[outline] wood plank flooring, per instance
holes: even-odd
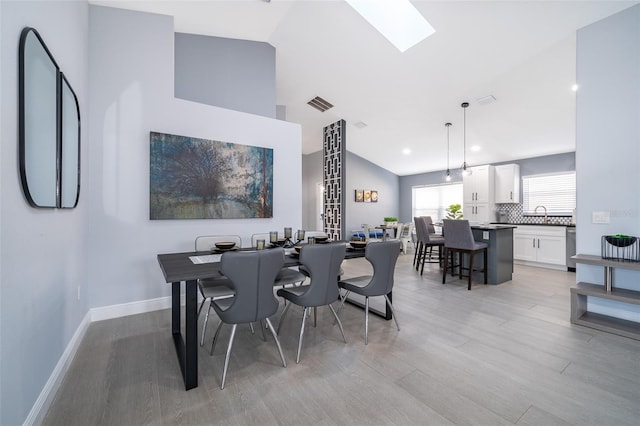
[[[219,388],[230,327],[224,327],[212,358],[208,352],[217,321],[210,323],[204,348],[199,351],[199,388],[185,392],[170,333],[171,311],[167,310],[92,323],[44,421],[45,425],[186,425],[212,424],[251,425],[387,425],[637,425],[640,413],[640,342],[570,324],[569,288],[575,283],[575,274],[515,265],[514,280],[497,286],[476,284],[467,292],[466,281],[449,278],[444,286],[437,265],[426,265],[422,278],[411,266],[413,255],[399,256],[394,291],[394,305],[402,331],[397,331],[393,322],[371,316],[368,347],[364,345],[364,316],[362,310],[348,304],[341,315],[348,343],[344,343],[328,308],[319,308],[317,329],[308,319],[300,365],[294,362],[302,310],[292,306],[280,333],[288,367],[282,367],[274,341],[268,332],[265,343],[259,330],[252,336],[248,326],[238,326],[224,391]],[[345,277],[367,273],[370,267],[363,258],[344,262]],[[279,312],[272,320],[275,326],[279,318]]]

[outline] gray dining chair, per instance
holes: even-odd
[[[306,267],[310,275],[310,284],[302,286],[277,290],[277,295],[289,301],[281,315],[278,327],[278,333],[292,304],[303,307],[302,323],[300,330],[296,359],[296,363],[300,363],[300,358],[304,334],[305,324],[309,309],[324,306],[328,306],[339,325],[343,339],[346,343],[343,327],[335,310],[331,304],[339,299],[338,278],[340,266],[345,257],[346,247],[345,242],[302,246],[300,253],[300,263]],[[314,326],[317,321],[314,314]]]
[[[199,317],[206,301],[218,300],[233,297],[235,293],[227,277],[220,276],[201,279],[198,280],[197,284],[202,297],[202,301],[198,310]],[[195,251],[198,252],[206,251],[210,252],[216,249],[215,244],[221,242],[234,242],[237,247],[241,247],[242,243],[241,237],[237,235],[208,235],[195,237]],[[210,310],[207,310],[204,320],[200,344],[203,347],[205,338]]]
[[[284,252],[282,248],[248,252],[229,252],[222,255],[220,267],[221,272],[230,280],[235,291],[235,296],[231,298],[212,301],[209,309],[213,308],[220,318],[220,322],[214,336],[210,352],[212,355],[223,323],[233,324],[226,353],[221,384],[221,389],[224,389],[229,361],[236,330],[238,324],[265,321],[274,338],[284,367],[287,366],[277,334],[269,319],[278,309],[279,304],[273,293],[273,286],[277,275],[284,263]]]
[[[453,258],[455,253],[459,254],[460,258],[458,262],[459,274],[459,278],[468,277],[468,290],[471,290],[472,277],[474,270],[474,258],[479,253],[483,253],[484,265],[483,269],[484,275],[484,284],[487,285],[487,252],[488,244],[475,241],[468,220],[451,220],[443,219],[444,249],[444,263],[442,284],[445,284],[447,271],[450,266],[452,275],[454,275],[454,270],[455,266]],[[467,269],[464,265],[465,263],[464,255],[469,255],[469,265]],[[463,273],[464,269],[468,270],[468,275]],[[449,257],[451,257],[451,266],[449,263]]]
[[[276,278],[274,285],[283,287],[302,285],[306,279],[308,277],[295,268],[283,267]],[[258,239],[264,239],[266,244],[270,244],[269,239],[269,233],[258,233],[252,235],[251,239],[252,243],[252,247],[256,248]],[[283,238],[283,234],[279,234],[279,238]]]
[[[373,274],[346,279],[339,282],[339,287],[346,291],[342,297],[339,312],[343,309],[346,298],[352,292],[360,295],[365,296],[365,345],[368,345],[369,307],[369,297],[383,296],[387,305],[390,309],[398,331],[400,330],[394,309],[388,295],[392,290],[394,283],[394,275],[396,263],[398,258],[401,244],[401,241],[387,241],[368,244],[365,250],[365,257],[371,264],[373,268]]]

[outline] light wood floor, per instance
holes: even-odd
[[[238,327],[225,389],[219,388],[229,328],[224,327],[213,357],[208,354],[216,321],[209,325],[205,347],[199,351],[199,388],[185,392],[170,333],[170,310],[166,310],[92,323],[43,424],[47,425],[237,424],[264,425],[359,424],[442,425],[450,424],[497,425],[507,424],[530,425],[637,425],[640,417],[640,342],[570,324],[569,287],[575,283],[575,274],[517,266],[513,281],[498,286],[476,284],[467,292],[465,281],[451,279],[443,286],[437,265],[429,265],[422,277],[411,267],[412,255],[400,256],[396,272],[394,303],[402,331],[398,332],[393,322],[371,317],[368,347],[364,345],[364,311],[348,305],[341,316],[349,344],[344,344],[327,308],[318,309],[318,328],[307,327],[301,363],[294,363],[302,309],[292,306],[281,331],[281,341],[289,367],[283,369],[272,336],[264,342],[259,331],[252,336],[247,325]],[[362,258],[344,263],[345,276],[352,276],[368,269]]]

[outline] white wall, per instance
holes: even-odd
[[[576,173],[577,177],[577,253],[600,255],[600,236],[619,233],[640,236],[640,113],[640,4],[579,30],[577,36],[577,81],[580,87],[577,93]],[[629,319],[640,321],[640,310],[607,301],[590,300],[589,310]],[[614,286],[640,290],[640,274],[619,269],[614,272]],[[577,281],[602,283],[603,275],[602,268],[585,265],[577,265]],[[592,212],[610,212],[610,224],[592,224]]]
[[[1,16],[1,73],[0,178],[0,264],[0,375],[1,379],[0,412],[0,425],[22,424],[87,312],[87,285],[85,233],[87,226],[88,198],[87,178],[90,172],[87,168],[82,169],[79,206],[72,210],[36,209],[29,206],[23,195],[18,172],[18,49],[21,30],[27,25],[36,28],[70,82],[79,99],[81,112],[83,148],[81,162],[87,165],[88,93],[87,65],[88,52],[87,3],[74,1],[64,2],[15,2],[3,0],[0,4]],[[81,299],[77,298],[78,286],[81,291]]]
[[[173,22],[171,17],[109,8],[91,6],[90,11],[90,56],[91,112],[90,195],[90,224],[88,248],[90,277],[90,307],[98,307],[156,298],[170,295],[170,286],[165,283],[155,256],[159,253],[192,250],[196,235],[229,233],[241,235],[246,246],[250,244],[250,234],[282,229],[286,226],[301,228],[301,131],[299,125],[173,98]],[[238,219],[149,221],[149,131],[153,131],[274,148],[274,217],[270,219]]]

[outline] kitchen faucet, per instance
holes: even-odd
[[[534,210],[534,214],[538,214],[537,213],[538,208],[543,208],[544,210],[544,222],[545,224],[548,223],[547,209],[545,206],[541,205],[537,206],[536,206]]]

